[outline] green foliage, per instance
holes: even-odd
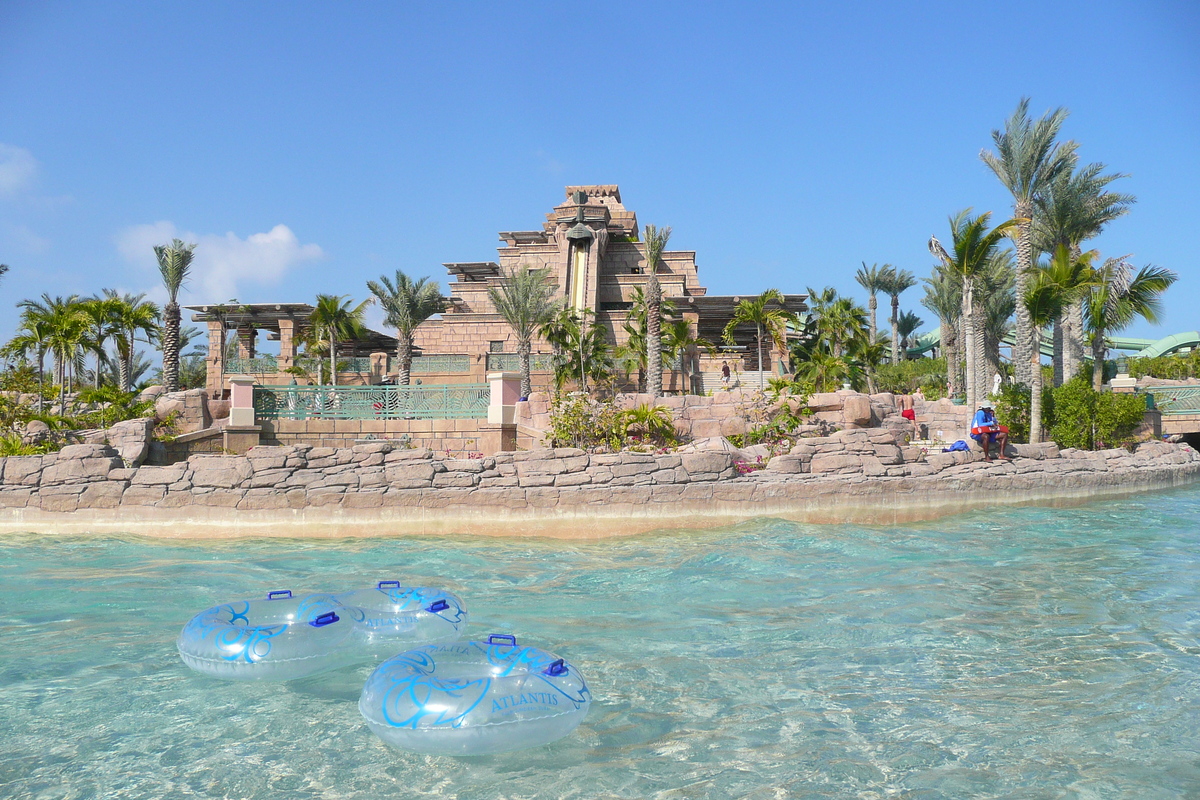
[[[785,452],[790,449],[792,442],[790,438],[800,426],[806,423],[813,412],[807,404],[812,389],[811,385],[802,381],[789,381],[785,379],[774,379],[765,392],[747,403],[743,401],[739,410],[751,427],[745,434],[726,437],[737,447],[765,444],[771,445],[772,451]]]
[[[1043,389],[1043,420],[1050,439],[1063,448],[1070,447],[1089,450],[1122,446],[1132,443],[1131,435],[1141,422],[1145,409],[1145,400],[1140,395],[1093,391],[1087,376],[1083,373],[1058,388]],[[1002,387],[995,409],[998,421],[1009,428],[1009,440],[1016,443],[1028,442],[1031,391],[1027,385],[1006,383]]]
[[[1146,405],[1144,398],[1134,394],[1121,394],[1094,391],[1088,379],[1081,375],[1053,390],[1052,415],[1048,415],[1050,438],[1062,447],[1071,447],[1088,450],[1109,448],[1132,443],[1131,435],[1142,420]]]
[[[587,449],[601,448],[617,452],[624,445],[627,434],[627,427],[622,412],[612,400],[596,400],[581,392],[559,395],[553,399],[550,409],[550,429],[551,445],[557,447],[577,447]]]
[[[36,444],[24,444],[20,435],[13,433],[0,434],[0,457],[38,455],[56,451],[60,446],[48,441]]]
[[[639,444],[648,444],[664,446],[676,443],[678,438],[674,425],[673,415],[668,407],[643,404],[621,413],[620,420],[629,441]]]
[[[0,373],[0,391],[7,392],[14,392],[37,395],[39,391],[39,384],[37,371],[31,364],[21,363]],[[45,399],[51,399],[55,393],[53,387],[42,385],[41,390]]]
[[[149,415],[154,409],[154,401],[137,401],[137,393],[123,392],[113,386],[104,386],[98,389],[89,387],[80,391],[77,398],[77,404],[92,406],[89,410],[73,415],[69,420],[71,427],[78,429],[99,428],[106,428],[118,422]]]
[[[1132,357],[1128,359],[1129,373],[1132,377],[1138,378],[1146,376],[1151,376],[1162,379],[1181,380],[1191,378],[1200,377],[1200,348],[1185,355],[1162,356],[1155,358],[1144,358]]]
[[[1031,402],[1031,389],[1026,384],[1003,383],[1000,392],[994,402],[997,422],[1009,428],[1009,441],[1015,443],[1028,443],[1029,433]],[[1043,412],[1048,415],[1048,408],[1044,403]]]
[[[911,394],[919,388],[927,400],[933,401],[945,396],[946,382],[946,363],[944,358],[918,358],[902,361],[897,364],[881,364],[877,369],[875,378],[878,391],[899,394]]]

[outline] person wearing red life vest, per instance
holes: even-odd
[[[994,442],[998,445],[998,456],[1000,460],[1007,461],[1011,459],[1004,455],[1008,437],[1008,428],[999,425],[989,402],[980,403],[978,410],[973,418],[970,436],[982,446],[985,461],[992,461],[990,450],[990,444]]]

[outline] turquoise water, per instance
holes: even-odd
[[[584,543],[458,538],[332,541],[284,540],[191,544],[116,537],[7,537],[0,548],[0,798],[425,798],[859,797],[866,798],[1159,798],[1200,796],[1200,490],[1191,489],[1065,510],[1021,509],[897,527],[811,526],[766,519],[723,529]],[[473,610],[472,633],[505,632],[568,657],[585,672],[596,702],[575,734],[543,749],[470,759],[417,756],[389,750],[366,729],[355,704],[369,668],[349,669],[284,685],[223,683],[192,673],[178,660],[173,640],[190,615],[218,601],[280,588],[342,589],[393,577],[452,588]]]

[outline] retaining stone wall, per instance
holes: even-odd
[[[427,449],[397,450],[385,441],[338,449],[305,445],[256,447],[243,456],[195,455],[176,465],[127,468],[115,449],[103,444],[72,445],[52,455],[0,458],[0,508],[63,512],[102,509],[213,507],[249,511],[328,508],[353,509],[409,508],[541,514],[592,508],[599,514],[662,503],[696,514],[720,504],[739,504],[747,516],[806,501],[822,493],[873,494],[983,490],[1000,500],[996,492],[1045,491],[1048,487],[1157,485],[1200,477],[1200,456],[1188,446],[1153,442],[1140,445],[1136,451],[1059,451],[1055,444],[1013,446],[1014,462],[980,462],[977,452],[923,453],[889,430],[854,430],[802,440],[788,454],[771,459],[765,468],[741,477],[735,465],[740,453],[721,450],[697,450],[665,454],[622,453],[597,455],[570,448],[507,453],[476,459],[444,459]]]

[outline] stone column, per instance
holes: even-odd
[[[224,342],[223,329],[223,322],[213,320],[208,322],[208,356],[206,360],[206,390],[209,396],[215,399],[221,399],[224,389],[221,377],[223,373],[224,354],[223,349]]]
[[[243,325],[237,329],[239,357],[243,359],[251,359],[255,357],[256,353],[256,345],[257,331],[252,325]]]
[[[368,378],[368,383],[372,385],[381,383],[384,378],[387,374],[388,354],[385,352],[376,352],[370,354],[370,374]]]
[[[238,454],[242,454],[259,444],[261,428],[255,425],[255,416],[253,404],[254,378],[242,375],[230,377],[231,390],[229,423],[223,431],[223,445],[226,450]]]
[[[295,321],[290,319],[280,319],[279,323],[280,343],[280,355],[278,361],[278,367],[281,373],[284,373],[294,365],[295,349]]]
[[[487,425],[480,425],[480,446],[483,453],[490,453],[512,451],[516,449],[517,428],[516,421],[516,405],[520,397],[520,372],[494,372],[487,375],[490,388],[490,394]]]

